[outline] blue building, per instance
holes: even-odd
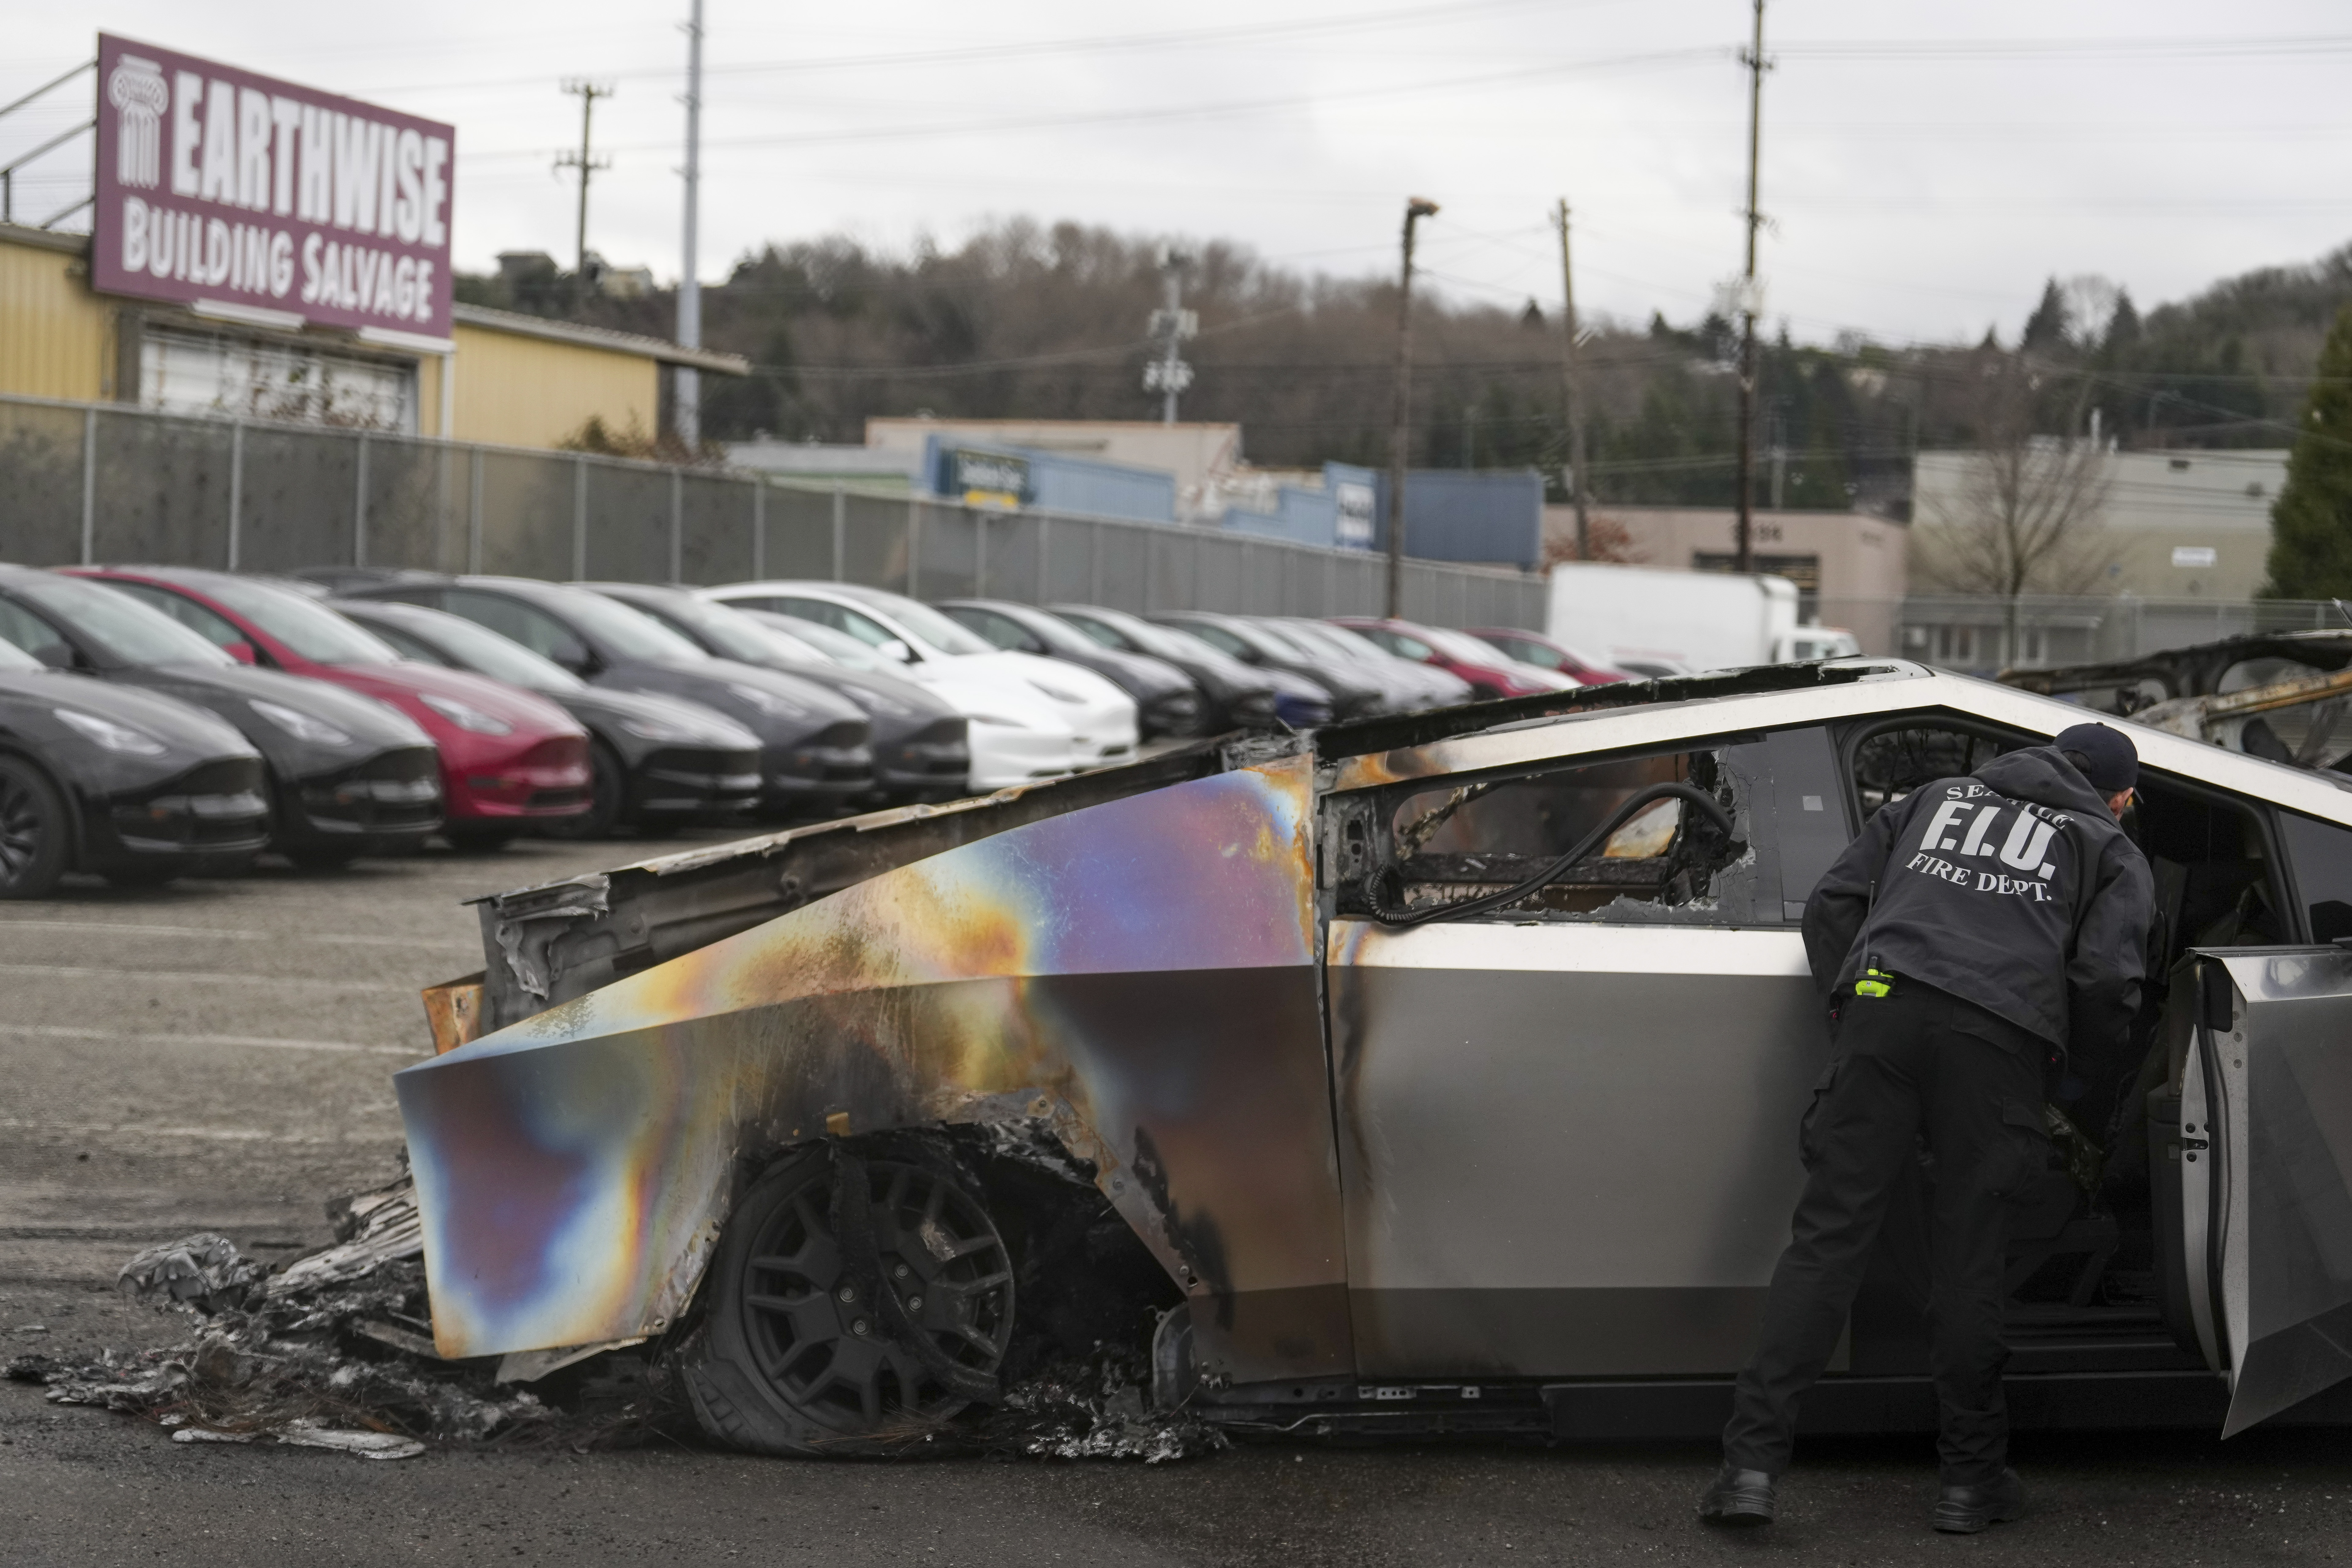
[[[1543,479],[1535,470],[1502,471],[1425,469],[1407,471],[1404,494],[1405,555],[1428,560],[1514,565],[1530,571],[1539,569],[1542,549]],[[1371,549],[1386,551],[1389,508],[1389,479],[1377,473]]]
[[[925,489],[940,498],[977,505],[1063,512],[1171,524],[1176,521],[1176,480],[1171,473],[1035,449],[933,434],[926,438],[921,473]]]

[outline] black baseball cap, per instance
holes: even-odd
[[[2117,729],[2100,723],[2085,723],[2070,727],[2057,735],[2052,744],[2057,750],[2081,759],[2077,764],[2090,784],[2104,795],[2113,795],[2136,785],[2138,765],[2137,752],[2130,739]]]

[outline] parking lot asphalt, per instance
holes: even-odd
[[[684,1447],[614,1452],[437,1450],[402,1463],[370,1463],[315,1450],[176,1445],[150,1422],[44,1403],[37,1387],[0,1384],[0,1563],[74,1565],[161,1560],[207,1564],[716,1562],[1323,1565],[1760,1561],[1811,1563],[2230,1564],[2352,1560],[2352,1432],[2255,1432],[2236,1439],[2122,1436],[2021,1438],[2016,1457],[2036,1497],[2033,1517],[1976,1539],[1935,1538],[1924,1523],[1934,1495],[1932,1447],[1925,1438],[1811,1445],[1784,1489],[1784,1522],[1756,1535],[1709,1534],[1691,1516],[1714,1459],[1706,1447],[1254,1446],[1169,1466],[963,1458],[889,1463],[787,1463]],[[75,880],[47,903],[0,905],[0,1356],[176,1342],[184,1325],[112,1294],[114,1272],[138,1247],[211,1228],[266,1258],[327,1240],[323,1200],[388,1177],[400,1140],[389,1075],[426,1050],[418,988],[480,967],[476,921],[464,899],[685,847],[520,843],[493,857],[428,854],[316,876],[265,865],[249,877],[131,892]]]

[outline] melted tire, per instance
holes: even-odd
[[[889,1453],[920,1442],[991,1390],[1013,1333],[1013,1270],[1010,1253],[976,1186],[949,1158],[908,1141],[856,1153],[827,1144],[794,1152],[761,1175],[735,1207],[705,1283],[703,1320],[677,1350],[674,1367],[702,1430],[717,1443],[748,1451],[807,1458]]]

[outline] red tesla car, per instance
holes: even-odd
[[[386,643],[298,591],[250,577],[179,567],[76,567],[68,571],[107,582],[197,631],[244,662],[327,681],[385,702],[420,724],[438,746],[445,796],[444,837],[463,848],[493,848],[541,819],[577,816],[590,808],[589,741],[585,731],[558,706],[541,697],[484,677],[404,659]]]
[[[1468,683],[1479,700],[1533,695],[1582,684],[1573,677],[1522,663],[1503,651],[1470,635],[1399,619],[1345,616],[1331,618],[1334,624],[1354,630],[1397,657],[1440,668]]]
[[[1585,685],[1605,684],[1628,679],[1626,672],[1601,663],[1571,647],[1545,637],[1518,628],[1472,628],[1466,635],[1490,645],[1513,659],[1555,671]]]

